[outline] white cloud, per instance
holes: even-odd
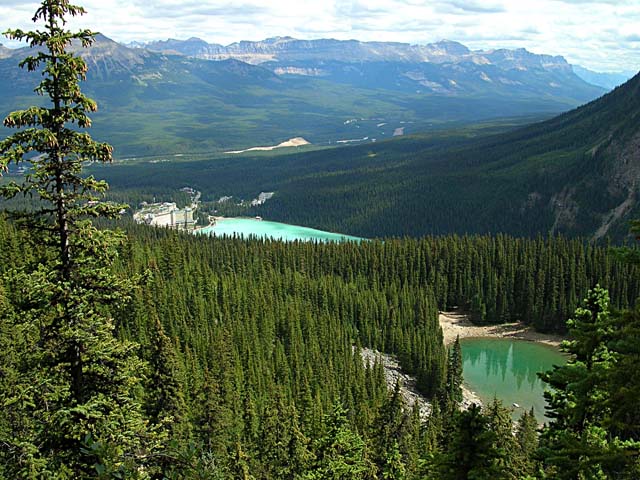
[[[91,28],[119,41],[142,41],[197,36],[210,42],[226,44],[241,40],[260,40],[268,37],[288,35],[299,38],[330,38],[425,43],[446,39],[457,40],[475,49],[524,47],[534,52],[565,56],[569,61],[594,69],[636,71],[640,68],[640,36],[637,29],[640,19],[640,0],[537,0],[533,2],[518,0],[272,0],[268,2],[247,0],[75,0],[88,10],[88,15],[72,22],[71,26]],[[0,0],[0,30],[11,28],[33,28],[30,19],[40,2],[32,0]]]

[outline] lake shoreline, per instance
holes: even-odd
[[[558,348],[564,339],[562,336],[555,334],[549,334],[537,332],[531,327],[520,322],[490,325],[475,325],[470,321],[469,314],[455,311],[451,312],[439,312],[439,322],[443,332],[443,339],[446,346],[454,342],[458,335],[460,339],[475,337],[500,338],[529,341],[544,344]]]
[[[444,345],[451,345],[457,337],[462,338],[498,338],[528,341],[547,345],[551,347],[558,348],[564,339],[561,335],[547,334],[534,331],[531,327],[520,322],[494,325],[474,325],[470,320],[468,313],[454,312],[439,312],[439,323],[442,329]],[[467,408],[474,403],[482,407],[483,402],[478,394],[463,382],[462,388],[463,394],[462,408]]]

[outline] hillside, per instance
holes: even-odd
[[[110,138],[119,157],[239,150],[259,145],[273,145],[299,135],[315,145],[338,145],[345,141],[369,142],[390,137],[400,128],[407,134],[498,118],[525,116],[549,117],[600,95],[604,91],[580,81],[562,61],[521,53],[521,59],[508,60],[509,65],[521,65],[507,70],[497,65],[506,62],[504,52],[492,52],[493,64],[481,65],[471,62],[410,63],[390,62],[383,59],[357,64],[336,60],[322,60],[326,74],[310,76],[295,74],[311,67],[305,63],[251,65],[236,58],[212,61],[124,46],[100,35],[95,45],[82,53],[89,66],[87,93],[97,100],[101,110],[94,116],[96,138]],[[32,103],[31,94],[39,76],[21,71],[16,65],[28,50],[0,50],[0,116]],[[454,44],[438,47],[443,51],[458,51]]]
[[[115,189],[130,196],[139,191],[167,191],[189,184],[203,191],[203,199],[212,201],[224,195],[253,199],[260,191],[276,191],[275,198],[250,212],[267,218],[365,236],[412,235],[455,233],[508,233],[533,236],[549,232],[600,238],[608,234],[619,239],[628,232],[627,220],[638,216],[638,182],[640,175],[640,104],[640,75],[598,100],[548,121],[500,134],[488,134],[482,129],[469,129],[418,136],[387,142],[314,152],[272,156],[260,156],[158,165],[147,164],[121,165],[101,171]]]
[[[393,228],[383,227],[387,234],[411,234],[457,232],[506,232],[531,235],[545,232],[587,235],[597,239],[609,234],[619,238],[628,230],[627,220],[638,216],[638,185],[640,178],[640,75],[597,101],[548,121],[501,135],[484,138],[439,152],[399,154],[402,144],[379,146],[384,150],[372,154],[391,155],[396,161],[373,174],[369,185],[381,193],[361,201],[360,205],[371,204],[376,212],[361,222],[372,232],[377,222],[390,223]],[[349,196],[368,190],[366,184],[355,185],[351,182],[340,182]],[[302,202],[305,195],[296,195],[292,202]],[[331,190],[325,187],[319,190],[328,198]],[[285,191],[294,191],[295,183],[290,182]],[[269,207],[279,211],[275,201]],[[403,222],[408,222],[411,226],[403,228]]]

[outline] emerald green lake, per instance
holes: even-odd
[[[249,218],[227,218],[216,221],[216,225],[197,230],[197,234],[205,234],[219,236],[237,236],[247,238],[251,236],[264,237],[286,241],[320,241],[324,242],[331,241],[339,242],[346,241],[361,241],[361,238],[342,234],[329,232],[305,227]]]
[[[523,411],[533,407],[539,421],[545,421],[545,402],[543,396],[545,385],[537,376],[537,372],[548,370],[554,365],[563,365],[567,360],[556,348],[538,343],[497,338],[469,338],[460,340],[463,357],[463,372],[465,384],[480,397],[484,403],[490,402],[495,395],[508,407],[512,407],[514,403],[520,406],[512,409],[514,418],[519,418]]]

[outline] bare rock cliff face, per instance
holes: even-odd
[[[593,236],[594,240],[598,240],[604,237],[612,226],[629,214],[638,203],[640,182],[640,130],[626,144],[619,141],[613,142],[607,149],[606,155],[617,160],[612,165],[608,186],[609,194],[613,197],[623,199],[619,204],[604,215],[600,226]]]

